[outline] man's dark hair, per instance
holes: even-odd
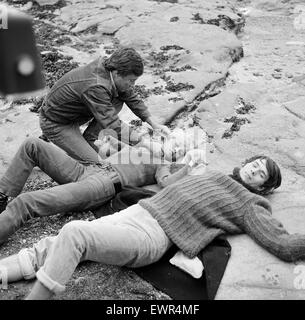
[[[115,51],[109,58],[105,59],[104,65],[107,70],[111,71],[116,70],[120,76],[126,76],[132,74],[138,77],[142,75],[144,70],[144,66],[143,61],[140,55],[132,48],[128,47],[124,47]]]
[[[260,187],[262,188],[260,191],[261,194],[266,194],[277,188],[281,185],[281,179],[282,181],[280,169],[276,163],[275,162],[275,161],[268,157],[263,155],[258,155],[245,160],[245,164],[249,163],[258,159],[262,160],[265,159],[266,161],[266,168],[268,172],[269,176],[268,180]]]
[[[262,159],[260,160],[266,159],[266,168],[268,172],[269,176],[268,180],[261,186],[259,190],[255,188],[249,186],[245,183],[241,179],[239,174],[240,168],[234,168],[233,173],[231,176],[234,179],[239,182],[243,185],[250,191],[257,194],[264,195],[265,195],[272,192],[272,191],[280,186],[282,181],[280,169],[276,163],[275,162],[275,161],[268,157],[263,155],[258,155],[256,156],[255,156],[245,160],[243,164],[244,165],[248,163],[252,162],[258,159]]]

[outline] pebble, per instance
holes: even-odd
[[[29,1],[31,2],[28,2],[24,5],[21,7],[20,8],[21,10],[26,11],[31,9],[33,5],[33,2]]]
[[[85,283],[87,281],[86,278],[87,277],[81,277],[77,278],[74,282],[76,286],[77,285]]]
[[[253,75],[256,76],[263,76],[263,74],[259,72],[254,72]]]
[[[302,59],[304,56],[304,54],[302,50],[296,50],[294,53],[294,55],[300,59]]]
[[[285,75],[287,78],[293,78],[293,74],[289,72],[286,72]]]
[[[285,45],[300,46],[304,46],[305,44],[305,42],[301,41],[290,41],[285,43],[287,44]]]
[[[295,76],[293,79],[294,82],[303,81],[305,79],[305,75],[301,75],[299,76]]]
[[[283,76],[279,73],[274,73],[272,74],[273,78],[277,79],[281,79],[282,77]]]

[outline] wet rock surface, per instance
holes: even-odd
[[[198,126],[205,130],[209,139],[208,150],[209,167],[229,173],[242,160],[256,154],[266,154],[278,162],[282,170],[283,183],[280,189],[268,198],[272,201],[274,215],[282,222],[289,232],[305,232],[304,206],[305,172],[305,90],[305,49],[303,19],[303,1],[252,0],[184,1],[87,1],[73,0],[68,3],[58,2],[55,6],[29,5],[24,1],[8,1],[13,5],[24,9],[35,18],[35,26],[49,86],[63,73],[70,68],[87,63],[99,55],[110,55],[119,45],[129,45],[135,47],[145,59],[145,74],[138,80],[136,89],[155,117],[172,128]],[[305,299],[305,291],[296,289],[294,268],[302,263],[289,264],[280,261],[255,244],[248,236],[228,237],[232,247],[232,254],[216,298],[221,299]],[[170,299],[168,297],[134,275],[132,271],[85,262],[78,268],[68,285],[67,291],[55,299]],[[38,110],[39,98],[36,104],[14,104],[6,100],[0,101],[0,140],[2,148],[0,152],[0,175],[4,172],[14,153],[26,136],[38,136],[40,132],[37,115],[28,109]],[[55,216],[31,221],[13,236],[8,243],[0,248],[0,256],[12,253],[48,234],[55,234],[64,223],[74,218],[91,219],[92,215],[88,213],[61,217]],[[7,292],[0,292],[0,299],[21,299],[33,283],[12,284]],[[36,172],[39,178],[29,181],[27,188],[44,188],[52,185],[52,181]],[[126,107],[120,116],[126,121],[138,121]],[[42,181],[49,181],[45,186]]]

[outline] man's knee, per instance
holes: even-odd
[[[60,231],[59,236],[65,239],[63,240],[68,242],[78,246],[81,246],[86,244],[85,229],[86,222],[84,221],[72,221],[63,226],[63,227]]]
[[[26,192],[19,195],[10,202],[7,207],[13,209],[13,212],[18,213],[18,216],[22,217],[25,219],[31,218],[35,215],[33,215],[32,204],[34,204],[35,199],[33,199],[31,192]]]
[[[61,232],[78,232],[82,227],[83,221],[75,220],[70,222],[69,222],[62,227]]]
[[[39,149],[41,149],[46,142],[36,137],[30,137],[26,139],[25,140],[22,145],[22,146],[25,150],[26,153],[31,157],[36,157],[39,151]]]
[[[33,147],[37,147],[39,143],[41,140],[39,138],[35,137],[29,137],[25,139],[22,145],[23,146],[28,150],[32,150]]]

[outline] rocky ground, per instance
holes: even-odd
[[[145,59],[145,73],[137,82],[137,90],[146,102],[154,116],[171,127],[183,127],[200,126],[206,131],[209,138],[208,151],[209,166],[229,172],[232,167],[238,165],[240,160],[258,153],[270,155],[280,164],[283,174],[283,186],[270,197],[274,208],[274,215],[281,220],[290,232],[304,232],[305,226],[304,212],[305,162],[304,90],[305,72],[304,62],[305,6],[302,1],[286,0],[210,0],[127,1],[119,0],[87,1],[75,0],[58,2],[50,0],[31,2],[9,0],[10,4],[33,15],[38,45],[42,58],[47,81],[49,87],[64,73],[95,58],[98,54],[109,55],[120,45],[129,45],[135,47]],[[297,264],[283,263],[262,249],[246,236],[228,237],[232,247],[232,255],[215,299],[305,299],[305,292],[295,285],[295,268]],[[156,290],[129,270],[90,263],[84,263],[76,270],[66,292],[55,299],[170,299],[164,294]],[[37,115],[41,99],[37,97],[30,100],[13,102],[9,99],[0,100],[0,139],[2,147],[0,151],[0,175],[4,171],[18,146],[28,136],[36,136],[40,134]],[[46,235],[55,234],[63,224],[73,219],[94,219],[90,213],[78,213],[33,220],[11,237],[8,243],[0,248],[1,256],[12,253]],[[9,290],[0,292],[0,299],[21,299],[33,283],[17,283],[9,286]],[[48,187],[55,184],[37,170],[27,185],[24,191]],[[135,118],[125,108],[121,115],[126,122]]]

